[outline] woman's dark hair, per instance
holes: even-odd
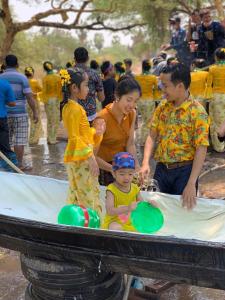
[[[162,71],[161,74],[170,74],[171,76],[171,82],[175,85],[177,85],[179,83],[183,83],[186,90],[187,89],[188,89],[190,85],[191,81],[190,69],[183,64],[179,63],[177,64],[173,64],[165,66]]]
[[[111,61],[104,61],[101,66],[101,71],[103,75],[107,75],[110,69],[110,66],[113,67],[111,63],[109,62]]]
[[[43,63],[43,67],[46,72],[52,71],[53,69],[53,65],[50,61],[46,61]]]
[[[86,74],[82,69],[76,68],[73,70],[71,69],[60,71],[61,80],[62,84],[63,100],[61,103],[61,107],[62,107],[67,103],[70,96],[70,87],[73,83],[74,84],[79,88],[80,88],[81,84],[85,79],[85,74]],[[68,75],[66,76],[68,76],[65,80],[65,73],[66,71]]]
[[[28,77],[32,77],[34,75],[34,71],[33,67],[26,67],[24,71],[24,74]]]
[[[123,67],[123,63],[121,62],[116,62],[114,65],[116,73],[123,74],[121,73],[125,73],[125,68]]]
[[[225,60],[225,48],[217,48],[215,52],[215,57],[219,60]]]
[[[100,69],[99,68],[99,65],[97,61],[95,60],[91,60],[90,64],[90,68],[96,70]]]
[[[83,47],[79,47],[75,49],[74,53],[74,57],[77,63],[86,63],[88,61],[89,57],[87,49]]]
[[[72,68],[73,66],[73,62],[72,61],[68,61],[66,64],[66,68]]]
[[[138,82],[134,79],[129,76],[125,75],[126,76],[122,76],[118,81],[118,84],[115,91],[116,95],[119,99],[123,96],[131,93],[135,91],[138,91],[140,94],[141,97],[141,88]]]
[[[151,68],[151,64],[149,60],[147,59],[146,59],[142,61],[142,72],[144,73],[145,72],[149,72]]]

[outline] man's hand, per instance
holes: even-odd
[[[146,179],[147,180],[149,178],[150,172],[150,168],[149,164],[143,164],[139,172],[139,177],[141,185],[143,185]]]
[[[33,117],[34,123],[38,123],[39,119],[39,117],[36,111],[35,112],[34,114],[33,112]]]
[[[193,209],[196,204],[196,187],[195,183],[187,183],[187,184],[183,192],[182,197],[182,206],[188,209],[189,210]]]

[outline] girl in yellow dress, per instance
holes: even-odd
[[[154,100],[156,100],[156,97],[158,88],[157,77],[154,75],[150,74],[151,65],[149,60],[144,60],[142,63],[142,74],[140,75],[136,75],[135,78],[140,85],[142,90],[142,93],[141,98],[138,102],[137,109],[138,107],[138,111],[141,115],[142,121],[141,129],[140,127],[139,142],[140,146],[144,146],[146,140],[149,132],[150,125],[150,121],[153,115],[155,109],[156,103]]]
[[[225,152],[225,142],[221,142],[218,138],[217,132],[218,130],[225,120],[225,48],[218,48],[215,52],[216,64],[209,68],[209,85],[212,85],[213,100],[209,103],[209,113],[211,120],[210,132],[212,144],[213,148],[218,152]]]
[[[113,175],[115,180],[112,184],[108,185],[106,192],[106,214],[102,228],[106,229],[124,231],[136,231],[132,225],[130,219],[130,213],[137,207],[137,202],[142,200],[140,189],[136,184],[132,183],[134,177],[135,171],[135,159],[130,153],[126,152],[119,152],[114,156],[113,161]],[[152,205],[156,206],[156,202],[149,200]]]
[[[99,169],[94,154],[94,148],[98,147],[102,139],[102,136],[105,130],[105,125],[104,121],[98,121],[95,126],[97,128],[91,128],[88,121],[86,114],[82,106],[77,103],[79,99],[85,100],[89,90],[88,87],[88,75],[83,71],[79,69],[77,70],[61,70],[60,74],[64,92],[64,106],[62,112],[62,120],[68,134],[68,141],[64,156],[64,161],[67,168],[69,183],[68,203],[82,205],[96,210],[101,217],[100,193],[98,179]]]
[[[40,138],[43,134],[43,131],[41,119],[40,103],[40,99],[39,97],[42,90],[42,89],[38,81],[39,80],[34,79],[34,69],[31,67],[26,67],[24,72],[29,81],[30,87],[31,87],[37,110],[38,114],[38,122],[36,123],[34,122],[33,117],[33,113],[29,105],[27,106],[30,123],[30,127],[29,144],[32,145],[38,144]]]
[[[57,131],[60,123],[60,101],[62,101],[62,90],[60,77],[58,74],[54,74],[53,71],[53,66],[51,62],[48,61],[44,62],[43,67],[47,74],[46,75],[43,79],[42,82],[43,89],[42,94],[41,100],[44,102],[46,115],[47,117],[47,140],[49,144],[56,144]]]

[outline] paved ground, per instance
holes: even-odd
[[[47,146],[45,139],[42,139],[39,145],[26,149],[26,160],[33,164],[33,170],[29,173],[32,174],[62,179],[66,179],[66,172],[62,161],[63,157],[63,153],[66,143],[61,139],[57,145],[53,146]],[[9,252],[8,250],[0,249],[0,300],[24,300],[24,291],[27,283],[21,273],[18,254],[15,252]],[[176,286],[163,294],[162,300],[220,300],[225,299],[225,292],[216,290],[194,287],[183,285]],[[225,184],[224,180],[225,176],[225,169],[212,172],[200,180],[200,190],[202,195],[211,198],[225,198]],[[213,167],[225,164],[225,155],[213,152],[209,152],[207,156],[207,160],[205,164],[204,170],[207,170]],[[64,132],[60,132],[61,137],[64,136]],[[141,151],[139,151],[139,155],[141,156]]]

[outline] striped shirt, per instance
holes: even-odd
[[[27,115],[27,111],[26,106],[27,102],[26,98],[26,94],[30,94],[32,93],[28,80],[25,75],[24,75],[19,72],[14,68],[7,68],[4,73],[0,75],[0,79],[4,79],[8,81],[10,84],[14,92],[16,100],[16,106],[14,107],[7,107],[8,116],[15,117]]]
[[[96,109],[97,111],[96,104],[96,93],[103,91],[103,85],[102,81],[100,77],[96,71],[86,66],[85,64],[77,63],[75,67],[75,68],[79,68],[85,71],[88,75],[89,79],[88,83],[89,91],[87,98],[84,100],[78,100],[79,104],[83,107],[86,112],[89,122],[94,120],[96,116]]]

